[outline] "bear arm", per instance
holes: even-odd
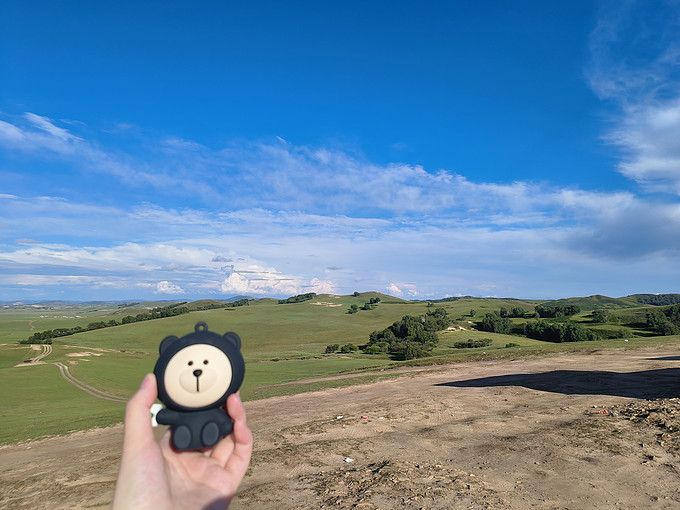
[[[159,424],[168,425],[172,425],[180,421],[181,421],[181,415],[177,412],[166,408],[159,411],[156,416],[156,420]]]
[[[222,436],[225,436],[231,434],[233,429],[233,421],[227,413],[221,408],[219,415],[216,415],[215,418],[220,430]]]

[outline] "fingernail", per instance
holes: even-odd
[[[142,381],[140,385],[140,389],[143,389],[147,387],[150,383],[150,378],[151,374],[149,373],[150,374],[146,374]]]

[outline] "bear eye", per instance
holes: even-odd
[[[203,364],[206,365],[210,362],[206,359],[206,360],[203,361]]]
[[[188,364],[190,366],[194,365],[193,364],[193,361],[189,361]]]

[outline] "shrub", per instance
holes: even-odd
[[[610,315],[608,311],[604,309],[599,309],[592,312],[592,321],[595,323],[604,323],[608,322],[609,318]]]
[[[579,324],[571,322],[563,323],[559,323],[542,320],[534,322],[530,322],[525,325],[525,336],[540,340],[559,343],[564,342],[591,341],[596,339],[595,333],[591,330]]]
[[[482,339],[470,339],[463,341],[461,341],[454,343],[454,348],[477,348],[486,347],[492,344],[492,340],[488,338],[484,338]]]
[[[336,352],[339,348],[339,344],[330,344],[332,345],[328,345],[325,350],[325,353],[328,354]]]
[[[380,347],[376,344],[373,344],[366,347],[364,352],[368,354],[378,354],[382,352]]]

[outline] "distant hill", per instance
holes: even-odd
[[[620,298],[616,298],[600,295],[593,295],[586,297],[577,297],[546,301],[545,304],[550,305],[576,305],[583,311],[589,311],[599,309],[615,309],[630,308],[640,306],[640,303],[636,300],[634,296],[629,296]]]
[[[583,311],[590,311],[598,309],[618,309],[633,308],[643,306],[666,306],[680,303],[680,293],[658,294],[635,294],[623,297],[615,298],[602,295],[595,295],[584,297],[575,297],[552,300],[542,300],[507,298],[486,298],[470,296],[461,296],[424,300],[412,300],[400,298],[379,292],[368,291],[352,295],[342,296],[327,294],[316,295],[313,299],[335,299],[343,297],[362,299],[379,298],[382,302],[403,303],[422,301],[437,303],[455,302],[462,300],[471,300],[518,301],[518,302],[554,305],[576,305]],[[224,307],[228,307],[231,303],[246,299],[255,303],[264,303],[278,299],[265,297],[256,299],[251,296],[239,295],[220,300],[216,299],[204,299],[188,302],[179,300],[139,301],[122,301],[118,302],[96,301],[79,302],[75,301],[10,301],[0,302],[0,308],[7,310],[59,310],[88,308],[92,309],[113,308],[118,310],[117,314],[141,310],[146,310],[183,303],[192,311],[197,310]]]
[[[680,294],[637,294],[629,297],[635,297],[640,304],[646,305],[663,306],[672,305],[680,303]]]
[[[643,306],[665,306],[680,303],[680,294],[635,294],[623,297],[616,298],[600,295],[596,295],[585,297],[578,297],[555,300],[545,302],[545,304],[556,305],[576,305],[583,311],[589,311],[599,309],[618,309],[633,308]]]
[[[62,310],[83,309],[87,308],[92,309],[101,309],[103,308],[124,310],[130,308],[140,308],[149,309],[159,307],[168,306],[182,301],[173,300],[147,301],[142,302],[137,301],[68,301],[50,300],[52,301],[28,301],[0,302],[0,306],[4,309],[23,310]]]

